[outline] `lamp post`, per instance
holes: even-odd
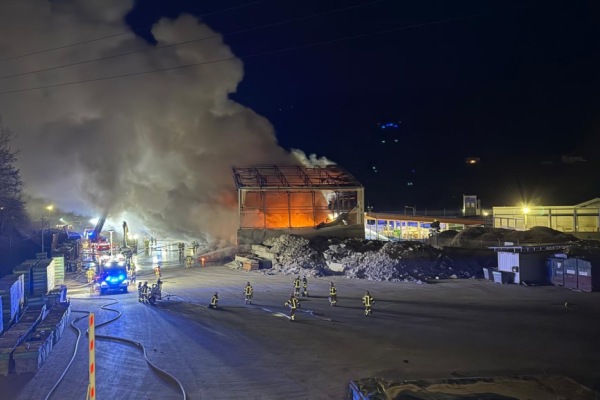
[[[41,221],[41,250],[42,254],[45,250],[44,229],[44,217],[42,214]],[[48,212],[48,225],[50,228],[50,213],[53,209],[53,205],[49,205],[45,207]]]
[[[113,256],[113,230],[109,230],[110,240],[110,253],[111,259]]]

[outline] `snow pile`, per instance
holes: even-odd
[[[409,282],[421,283],[431,279],[470,278],[482,269],[466,268],[462,270],[456,270],[452,259],[444,255],[443,251],[419,242],[385,242],[359,239],[319,238],[311,240],[288,234],[269,239],[263,243],[275,257],[274,266],[278,271],[288,274],[299,274],[313,276],[340,273],[350,278],[384,281]]]

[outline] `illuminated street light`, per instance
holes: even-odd
[[[524,229],[527,230],[528,220],[528,214],[530,210],[530,209],[526,204],[522,209],[524,216]]]
[[[99,219],[100,218],[91,218],[89,222],[94,225],[96,225],[98,223]]]

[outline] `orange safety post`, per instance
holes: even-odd
[[[89,318],[89,328],[88,332],[89,346],[89,375],[88,400],[96,400],[96,386],[95,375],[96,371],[95,362],[95,328],[94,313],[90,313]]]

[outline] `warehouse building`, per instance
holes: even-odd
[[[309,238],[317,236],[340,237],[364,237],[364,188],[356,179],[340,166],[334,165],[323,167],[281,166],[270,165],[241,168],[233,168],[234,179],[238,193],[239,227],[237,236],[238,244],[261,244],[265,239],[286,233],[299,235]]]

